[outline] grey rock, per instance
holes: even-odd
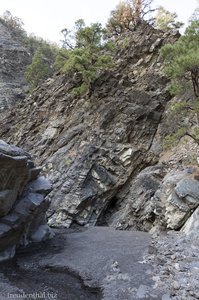
[[[199,257],[198,252],[199,240],[195,237],[187,235],[182,232],[169,231],[166,233],[159,234],[158,238],[154,236],[153,240],[153,244],[157,250],[157,254],[153,254],[145,257],[147,262],[151,263],[153,267],[153,278],[157,289],[162,291],[163,295],[161,299],[180,299],[188,299],[192,300],[196,299],[195,293],[197,294],[199,291],[198,286],[199,278],[198,265]],[[164,263],[160,263],[160,257]],[[168,255],[168,252],[173,253],[172,255]],[[175,260],[172,259],[175,254]]]
[[[199,182],[198,182],[190,177],[190,173],[188,169],[183,170],[185,171],[173,171],[168,173],[165,177],[159,189],[155,194],[155,196],[159,202],[159,203],[162,208],[162,223],[166,224],[168,228],[174,229],[178,229],[182,227],[192,213],[193,208],[196,208],[199,204],[199,197],[197,200],[197,194],[199,191]]]
[[[32,182],[28,184],[27,188],[30,189],[31,192],[46,195],[52,190],[52,186],[48,180],[44,178],[46,177],[43,176],[38,177],[37,179]]]
[[[149,287],[142,284],[141,284],[138,289],[136,296],[138,299],[142,299],[146,298]]]
[[[11,209],[17,198],[22,192],[25,186],[28,181],[28,172],[27,157],[23,156],[17,156],[15,157],[4,154],[0,152],[0,217],[6,215]]]
[[[1,251],[0,252],[0,262],[1,262],[12,259],[14,257],[16,249],[16,245],[14,245],[7,247],[5,250]]]
[[[51,230],[47,224],[43,224],[45,225],[40,225],[36,230],[31,236],[30,238],[31,242],[36,243],[47,240],[48,239],[53,238],[54,234],[52,230]]]
[[[11,107],[18,102],[25,98],[27,91],[27,84],[24,78],[24,74],[26,66],[31,62],[31,57],[27,50],[23,46],[20,40],[13,33],[11,29],[6,26],[0,21],[0,74],[0,118],[4,116],[3,112],[7,109]]]
[[[195,209],[199,204],[199,197],[197,200],[197,190],[199,183],[192,178],[188,168],[180,171],[168,171],[167,166],[164,164],[146,168],[123,187],[117,195],[117,202],[114,209],[107,210],[107,212],[104,216],[104,222],[118,229],[136,229],[154,232],[168,228],[177,230],[181,228],[186,222]]]
[[[29,182],[32,178],[32,169],[35,169],[34,163],[31,160],[31,156],[24,151],[14,146],[9,145],[2,141],[0,141],[0,218],[0,261],[11,258],[15,253],[15,249],[21,245],[25,246],[30,242],[42,240],[50,236],[48,226],[44,224],[46,223],[45,214],[49,206],[49,202],[44,198],[51,191],[51,184],[43,177],[39,177],[35,180]]]
[[[183,232],[188,235],[197,237],[198,236],[199,224],[199,207],[197,207],[197,208],[194,212],[186,222],[181,230]]]
[[[93,227],[83,231],[71,233],[69,228],[68,234],[62,234],[62,244],[64,245],[61,251],[52,256],[47,255],[40,263],[40,267],[55,270],[71,270],[81,278],[85,286],[99,288],[103,290],[103,300],[112,300],[119,299],[121,300],[142,299],[146,296],[152,297],[149,299],[157,299],[152,294],[157,292],[157,297],[161,298],[161,292],[153,291],[153,282],[152,278],[149,274],[150,266],[144,263],[144,256],[147,251],[150,241],[150,237],[147,233],[128,231],[119,231],[105,227]]]
[[[171,299],[170,294],[165,294],[162,296],[162,300],[172,300],[172,297]]]
[[[31,158],[30,154],[27,153],[27,152],[20,148],[15,146],[16,145],[10,145],[5,142],[2,140],[0,140],[0,152],[7,155],[12,156],[19,157],[24,156],[28,158]]]
[[[164,76],[161,70],[159,55],[160,44],[175,40],[174,35],[167,35],[144,23],[139,25],[137,29],[127,35],[129,42],[127,47],[122,47],[122,41],[119,37],[116,42],[118,50],[115,57],[116,64],[113,71],[106,71],[100,74],[93,84],[88,94],[77,97],[72,95],[71,90],[78,85],[77,78],[58,74],[51,80],[46,82],[16,108],[6,114],[6,121],[0,127],[0,135],[9,142],[19,145],[32,153],[36,159],[37,164],[44,166],[43,170],[53,184],[53,190],[48,197],[51,202],[48,214],[50,225],[55,227],[62,226],[66,227],[73,223],[84,225],[89,224],[93,225],[105,223],[107,218],[106,213],[115,201],[122,202],[118,193],[123,187],[123,194],[128,195],[127,189],[132,185],[129,184],[139,171],[158,162],[158,153],[151,148],[159,123],[168,101],[171,97],[167,90],[168,81]],[[142,211],[141,200],[137,208],[142,212],[143,220],[140,218],[138,227],[145,229],[150,229],[154,214],[153,200],[146,203],[147,208]],[[153,195],[161,180],[152,175],[144,183],[149,186],[146,198],[150,199]],[[129,206],[134,205],[127,196]],[[23,122],[17,117],[24,115]],[[121,224],[121,228],[128,226],[125,219],[125,226]]]
[[[119,229],[131,229],[144,230],[149,231],[152,227],[155,220],[155,216],[159,214],[162,210],[158,202],[154,197],[155,193],[159,188],[164,177],[166,173],[166,168],[162,165],[158,165],[153,167],[148,167],[143,170],[130,182],[130,186],[124,187],[117,196],[118,200],[115,212],[112,212],[111,217],[108,213],[105,217],[108,224]],[[125,194],[125,188],[128,189],[128,195]]]
[[[195,199],[195,201],[199,203],[199,181],[191,179],[185,178],[187,179],[182,179],[181,181],[177,183],[175,190],[179,197],[184,198],[188,196],[190,196]]]

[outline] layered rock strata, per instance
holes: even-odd
[[[0,22],[0,113],[9,108],[17,102],[25,98],[27,90],[27,84],[24,78],[24,74],[26,66],[31,62],[31,58],[27,50],[16,38],[12,33],[11,30],[4,25]]]
[[[78,85],[77,77],[71,78],[62,75],[58,75],[47,81],[30,96],[9,114],[2,123],[0,130],[0,135],[8,141],[24,147],[38,158],[38,163],[44,165],[44,169],[53,183],[54,189],[49,195],[49,200],[53,199],[49,212],[49,223],[53,226],[70,226],[73,221],[83,225],[88,223],[95,225],[114,200],[123,185],[128,182],[143,168],[157,161],[157,155],[150,149],[167,102],[170,98],[167,88],[167,80],[162,74],[162,64],[159,54],[160,46],[176,39],[176,34],[166,33],[161,32],[146,24],[141,24],[136,31],[130,33],[117,42],[117,52],[115,58],[115,66],[113,70],[99,75],[99,78],[95,81],[89,94],[77,97],[72,94],[72,89]],[[18,118],[23,115],[23,119]]]
[[[0,140],[0,261],[12,257],[15,253],[16,248],[20,246],[25,246],[31,242],[36,242],[45,239],[50,235],[50,231],[46,223],[45,213],[48,208],[49,204],[45,197],[51,190],[51,185],[43,176],[39,176],[40,168],[35,167],[30,155],[26,152],[17,147],[9,145],[6,143]]]
[[[183,231],[187,233],[190,232],[190,227],[199,226],[196,222],[199,204],[199,181],[194,178],[196,178],[197,168],[193,167],[186,167],[180,170],[168,171],[166,164],[162,164],[151,167],[148,167],[141,171],[130,183],[128,188],[124,186],[118,194],[117,197],[117,203],[112,211],[107,211],[104,215],[104,221],[110,226],[120,229],[133,229],[149,231],[170,229],[180,230],[184,224]],[[187,221],[194,211],[195,211],[191,219]]]

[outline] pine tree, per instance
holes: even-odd
[[[110,44],[104,38],[104,34],[105,32],[100,23],[96,23],[86,26],[83,20],[78,20],[75,24],[74,31],[69,31],[66,29],[64,29],[64,38],[63,47],[58,53],[55,64],[56,68],[60,70],[64,73],[69,74],[73,77],[76,72],[79,76],[81,81],[80,85],[73,90],[73,94],[82,94],[88,92],[91,87],[91,85],[100,73],[102,71],[108,69],[112,66],[112,59],[108,51]]]
[[[184,85],[184,82],[191,82],[195,96],[195,97],[199,97],[199,21],[194,21],[187,28],[184,35],[180,37],[178,41],[174,44],[168,44],[164,46],[161,50],[161,54],[164,60],[165,64],[165,73],[171,78],[172,82],[172,87],[175,92],[176,89],[176,92],[183,89]]]
[[[171,80],[171,93],[179,95],[179,102],[172,105],[171,109],[174,115],[181,115],[183,119],[187,114],[195,114],[197,118],[197,125],[194,125],[194,120],[192,115],[193,126],[188,125],[184,128],[178,128],[178,131],[173,134],[166,137],[168,143],[172,143],[179,139],[183,136],[187,135],[195,140],[199,145],[199,76],[199,21],[193,21],[187,28],[184,35],[181,36],[175,44],[168,44],[162,47],[161,51],[161,55],[164,60],[164,66],[165,73]],[[190,95],[188,100],[187,98],[185,102],[180,102],[180,95],[190,88],[191,87],[193,92],[193,96]]]

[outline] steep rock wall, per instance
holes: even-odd
[[[68,227],[74,221],[80,224],[96,224],[116,196],[121,187],[135,176],[139,170],[157,161],[156,155],[151,150],[151,146],[167,102],[170,98],[167,89],[167,80],[162,74],[162,65],[159,55],[159,49],[163,44],[176,39],[178,34],[165,33],[156,30],[147,24],[143,24],[136,30],[116,42],[118,51],[115,58],[115,70],[101,74],[94,84],[89,95],[78,97],[72,96],[71,91],[77,84],[76,79],[58,75],[54,79],[50,79],[33,93],[34,94],[18,105],[18,109],[13,110],[1,123],[0,134],[8,141],[24,147],[36,157],[38,162],[44,166],[44,172],[48,173],[54,187],[53,191],[49,194],[49,199],[53,199],[49,212],[49,223],[53,226],[62,225]]]
[[[4,111],[9,108],[18,101],[20,101],[25,98],[27,89],[27,84],[24,79],[24,73],[26,66],[30,63],[31,59],[30,55],[20,42],[12,34],[11,30],[4,25],[0,21],[0,114]]]

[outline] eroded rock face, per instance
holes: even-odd
[[[117,197],[117,202],[112,212],[107,212],[104,217],[106,222],[111,226],[120,229],[135,229],[149,231],[158,229],[170,229],[179,230],[184,225],[183,232],[190,232],[190,224],[194,223],[196,228],[198,226],[195,221],[197,217],[197,212],[187,221],[190,216],[199,205],[199,181],[195,180],[193,175],[196,170],[193,168],[185,168],[184,170],[170,171],[169,173],[165,164],[146,168],[133,179],[128,187],[123,187]],[[186,226],[186,221],[188,222]]]
[[[193,168],[188,168],[181,171],[174,171],[167,174],[164,179],[160,187],[157,191],[154,196],[154,200],[156,201],[158,200],[162,209],[166,223],[166,227],[170,229],[180,229],[187,220],[191,214],[197,207],[199,204],[199,181],[195,180],[192,175],[196,170]]]
[[[44,177],[40,177],[39,174],[41,169],[35,167],[30,155],[26,152],[17,147],[9,145],[0,140],[0,261],[12,257],[15,253],[15,249],[20,245],[25,246],[32,241],[38,241],[46,238],[50,235],[50,231],[46,224],[45,214],[49,204],[45,197],[51,190],[51,185]]]
[[[31,62],[31,58],[27,51],[17,39],[12,34],[11,30],[4,25],[0,22],[0,113],[9,108],[18,101],[20,101],[25,98],[27,89],[27,84],[24,79],[24,73],[26,66]]]
[[[154,201],[154,196],[156,192],[160,187],[163,179],[167,171],[165,165],[158,165],[156,166],[148,167],[143,170],[129,182],[123,187],[117,195],[117,201],[114,207],[109,209],[105,214],[102,221],[106,223],[110,226],[119,229],[132,229],[148,231],[152,228],[156,219],[157,215],[159,211],[159,201]]]
[[[101,74],[92,87],[91,93],[80,97],[74,97],[70,92],[77,84],[76,79],[65,76],[58,76],[49,80],[39,88],[16,109],[11,111],[0,129],[0,135],[8,141],[24,147],[37,157],[38,163],[44,165],[44,170],[52,181],[54,188],[48,197],[52,201],[49,212],[49,224],[53,226],[69,226],[73,221],[83,225],[88,224],[96,224],[100,219],[103,213],[114,199],[123,185],[132,179],[139,170],[155,162],[157,158],[154,152],[150,150],[161,116],[170,97],[167,91],[167,80],[162,74],[162,65],[159,53],[160,46],[177,37],[158,31],[146,24],[141,24],[136,31],[129,34],[128,38],[128,45],[124,47],[124,40],[118,41],[118,52],[115,58],[115,70]],[[17,116],[24,115],[23,120]]]

